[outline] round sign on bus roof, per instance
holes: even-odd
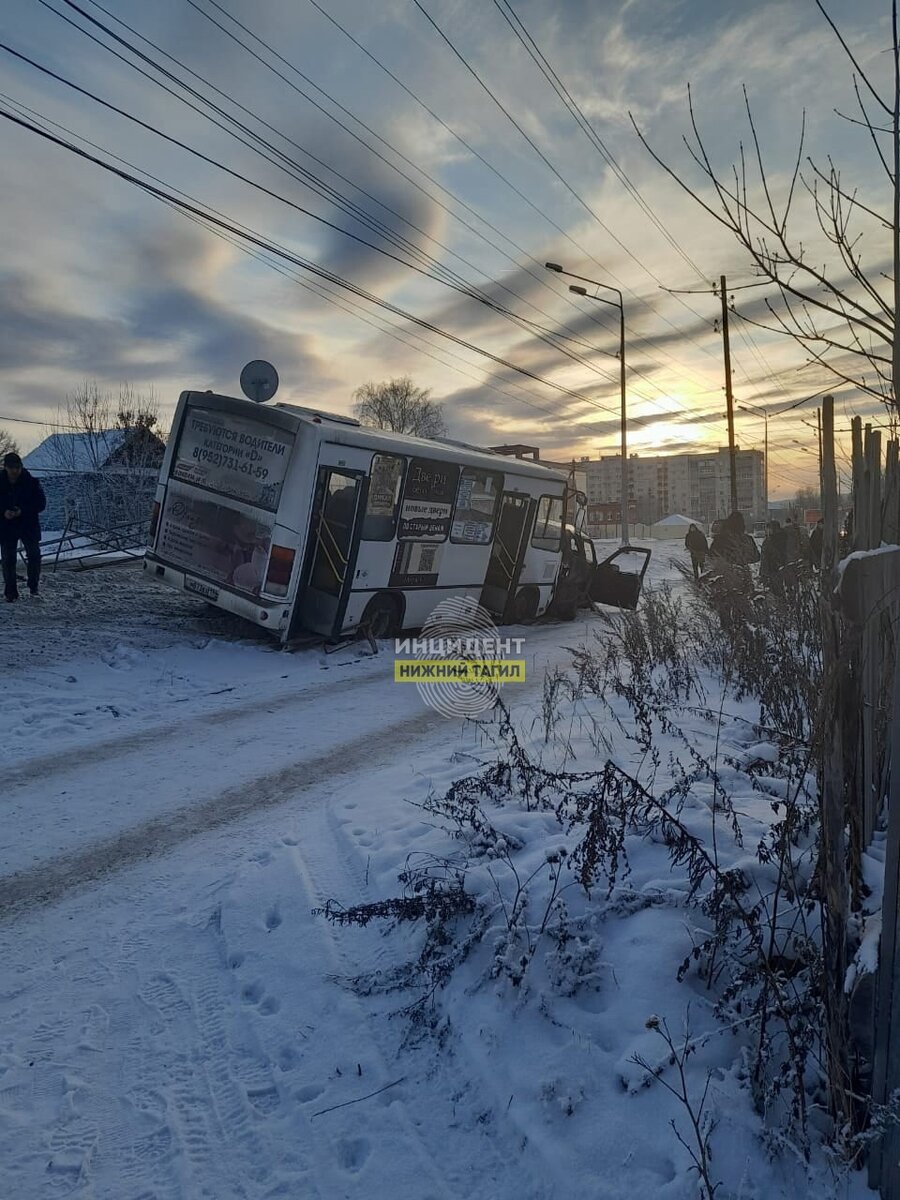
[[[279,380],[277,372],[273,365],[264,360],[253,360],[244,367],[240,376],[240,385],[243,392],[248,398],[257,403],[262,403],[271,399],[277,391]]]

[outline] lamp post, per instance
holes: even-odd
[[[573,279],[578,279],[596,289],[602,289],[615,293],[619,300],[613,301],[598,295],[590,296],[586,288],[575,285],[569,285],[569,291],[598,301],[618,309],[620,317],[619,337],[620,383],[621,409],[620,419],[621,427],[621,502],[620,506],[621,526],[621,544],[623,548],[628,548],[630,544],[628,528],[628,471],[627,448],[627,416],[625,362],[625,319],[623,294],[618,288],[565,271],[559,263],[546,262],[545,268]]]
[[[763,409],[748,403],[742,403],[737,406],[744,411],[754,413],[762,417],[764,421],[764,478],[765,512],[766,521],[768,521],[769,512],[768,481],[768,424],[769,414]]]

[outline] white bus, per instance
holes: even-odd
[[[160,475],[144,569],[172,585],[263,626],[287,643],[307,630],[334,639],[364,628],[377,638],[421,627],[439,601],[451,596],[473,597],[500,622],[522,621],[542,614],[550,603],[560,564],[566,476],[561,471],[449,442],[422,439],[363,427],[356,420],[287,404],[261,404],[205,392],[183,392],[180,399]]]

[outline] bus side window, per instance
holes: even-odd
[[[370,472],[369,487],[361,534],[362,540],[389,541],[395,537],[399,500],[405,467],[405,458],[377,453],[373,457]]]
[[[486,545],[491,542],[499,499],[502,491],[503,477],[501,473],[468,468],[464,468],[460,476],[451,530],[451,541],[465,544]]]
[[[532,539],[532,544],[535,548],[553,551],[560,551],[562,533],[563,503],[561,497],[542,495],[539,500]]]

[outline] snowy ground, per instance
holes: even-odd
[[[673,977],[689,943],[682,911],[657,905],[655,897],[683,887],[656,845],[637,860],[629,888],[645,902],[596,924],[597,977],[574,994],[518,995],[471,972],[454,979],[440,1000],[449,1018],[445,1040],[408,1041],[401,997],[363,996],[346,986],[347,976],[389,970],[415,949],[415,931],[338,930],[310,911],[332,897],[354,904],[396,894],[396,875],[411,852],[446,853],[446,836],[415,805],[491,759],[490,729],[455,724],[425,708],[415,688],[392,683],[393,656],[364,657],[357,648],[282,654],[268,641],[125,567],[46,575],[43,606],[6,606],[0,613],[0,656],[6,691],[0,901],[0,1196],[26,1200],[69,1195],[100,1200],[316,1200],[530,1200],[695,1196],[698,1188],[667,1122],[679,1112],[660,1088],[644,1088],[631,1053],[660,1054],[645,1020],[658,1012],[677,1028],[690,994]],[[756,1138],[755,1117],[731,1078],[733,1050],[718,1040],[708,1050],[733,1196],[806,1196],[806,1184],[765,1160]],[[591,615],[572,624],[524,628],[529,683],[507,695],[518,729],[540,741],[541,679],[601,624]],[[516,836],[553,838],[545,814],[506,813]],[[647,582],[673,577],[680,547],[658,546]],[[816,1193],[862,1196],[860,1180],[838,1184],[821,1175]],[[726,727],[734,752],[754,739],[745,720]],[[749,820],[763,822],[756,795],[745,797]],[[698,799],[694,816],[701,827],[709,812]],[[573,733],[584,770],[589,752]]]

